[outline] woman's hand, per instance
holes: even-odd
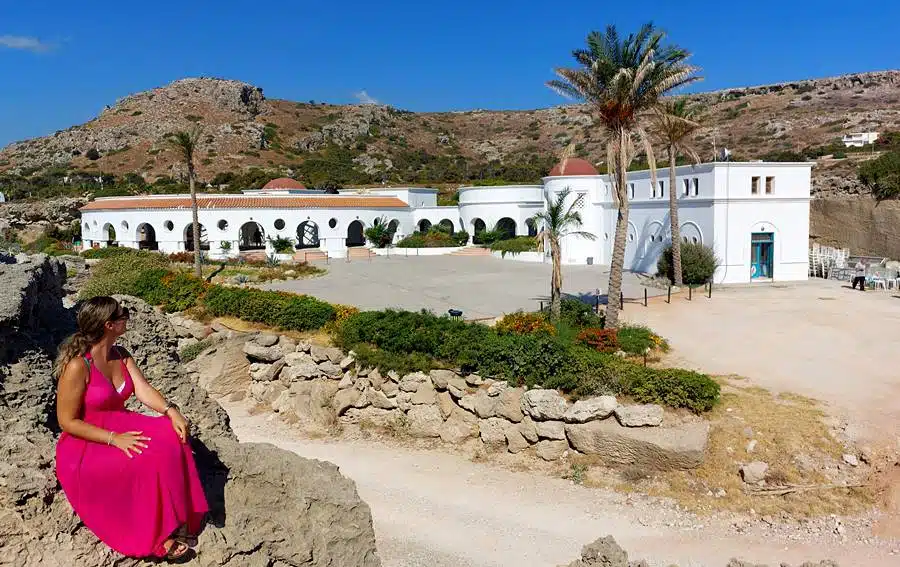
[[[113,433],[111,439],[111,444],[123,451],[129,458],[133,458],[133,454],[141,454],[143,449],[147,448],[147,442],[152,438],[142,435],[141,431],[132,431],[124,433]]]
[[[185,417],[180,412],[178,409],[173,407],[169,409],[167,413],[172,423],[173,428],[183,443],[186,443],[190,427]]]

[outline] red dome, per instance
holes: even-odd
[[[282,189],[305,189],[305,187],[302,183],[290,178],[278,178],[266,183],[263,187],[263,189],[273,190]]]
[[[600,175],[594,166],[586,160],[579,158],[570,158],[554,166],[549,173],[549,176],[593,176]]]

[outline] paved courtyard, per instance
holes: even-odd
[[[817,280],[799,283],[718,288],[710,300],[702,295],[689,302],[683,297],[675,297],[671,305],[659,300],[646,308],[636,306],[625,311],[626,319],[646,324],[668,339],[673,347],[675,363],[716,374],[736,374],[746,377],[753,383],[776,392],[793,392],[827,402],[830,413],[847,418],[851,425],[847,433],[853,437],[896,443],[900,441],[900,298],[882,291],[859,292],[849,289],[844,282]]]
[[[441,314],[452,308],[463,310],[465,319],[491,318],[520,309],[537,311],[541,300],[548,301],[551,265],[504,260],[488,256],[431,256],[427,257],[375,257],[370,260],[356,259],[351,262],[332,260],[324,276],[310,279],[281,282],[267,288],[310,294],[327,301],[353,305],[366,309],[399,308],[411,310],[427,309]],[[608,268],[601,266],[572,265],[563,267],[563,293],[593,298],[598,287],[605,293],[608,280]],[[626,274],[623,285],[625,297],[643,297],[643,289],[635,275]]]

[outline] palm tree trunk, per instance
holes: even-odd
[[[625,158],[626,134],[625,129],[620,129],[617,144],[617,162],[615,166],[615,189],[618,201],[617,220],[614,239],[607,296],[606,321],[606,328],[618,328],[624,261],[628,227],[629,205],[626,185],[627,167]]]
[[[680,225],[678,216],[676,176],[676,153],[674,145],[668,146],[669,172],[669,183],[670,187],[669,198],[672,247],[672,261],[674,273],[674,285],[679,286],[683,286],[683,281],[681,255],[681,248]]]
[[[192,218],[192,226],[194,254],[194,264],[195,276],[202,279],[201,251],[200,248],[200,230],[198,214],[198,207],[193,168],[189,165],[189,183],[191,200]]]
[[[556,321],[559,319],[561,308],[561,287],[562,283],[561,264],[561,253],[558,241],[552,240],[551,245],[552,272],[551,279],[551,320]]]

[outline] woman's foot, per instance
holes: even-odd
[[[165,559],[172,561],[178,560],[184,557],[189,550],[188,545],[184,542],[174,538],[165,541],[163,545],[166,552]]]

